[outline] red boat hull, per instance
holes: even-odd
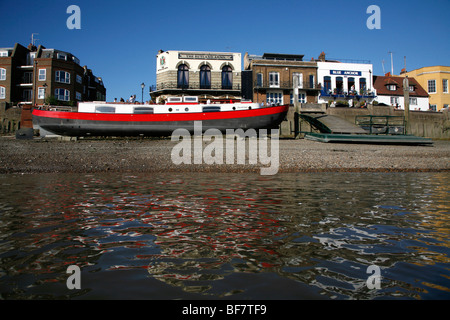
[[[148,135],[158,136],[169,135],[178,128],[183,128],[192,133],[194,132],[194,124],[197,120],[202,122],[202,132],[214,127],[223,132],[227,129],[276,129],[285,118],[288,111],[288,105],[237,111],[208,112],[198,113],[175,113],[153,114],[119,114],[48,111],[36,109],[33,112],[33,124],[37,125],[42,128],[55,134],[69,136],[125,136]]]

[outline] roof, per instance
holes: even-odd
[[[394,76],[373,76],[373,82],[374,80],[373,86],[376,90],[378,95],[400,96],[404,96],[403,87],[403,81],[406,77]],[[428,97],[429,95],[415,79],[411,77],[408,77],[409,83],[410,86],[414,86],[415,90],[409,92],[409,96],[416,97]],[[388,84],[392,84],[396,85],[396,90],[394,91],[388,89]]]
[[[270,53],[264,53],[262,57],[263,59],[280,60],[281,60],[302,61],[304,56],[305,55],[293,54],[288,54]]]

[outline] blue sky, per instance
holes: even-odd
[[[127,98],[132,94],[141,95],[140,83],[146,83],[144,99],[148,97],[148,84],[156,84],[156,55],[159,50],[181,50],[238,52],[251,54],[276,53],[304,54],[304,61],[316,57],[323,51],[331,58],[340,58],[370,60],[373,65],[375,75],[383,74],[382,60],[387,73],[391,68],[389,51],[393,52],[395,75],[403,68],[405,55],[407,70],[434,65],[450,65],[450,18],[450,0],[409,1],[361,0],[310,1],[296,0],[272,0],[182,1],[178,0],[122,1],[84,1],[70,0],[12,1],[0,0],[0,47],[12,47],[17,42],[25,46],[29,45],[32,33],[38,33],[36,44],[71,52],[80,59],[82,65],[87,65],[98,76],[102,77],[107,90],[107,100],[111,102],[115,98]],[[371,4],[380,6],[381,13],[381,30],[371,30],[366,27],[366,22],[370,15],[365,12]],[[68,30],[66,22],[70,15],[66,13],[67,7],[73,4],[81,8],[81,30]]]

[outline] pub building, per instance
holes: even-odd
[[[345,105],[350,107],[363,105],[366,103],[370,103],[374,100],[375,96],[372,77],[373,73],[373,65],[368,61],[348,60],[339,60],[326,60],[323,51],[317,62],[317,74],[321,89],[318,101],[320,103],[326,103],[330,106],[335,106],[340,104]]]
[[[168,51],[164,51],[160,50],[156,57],[156,88],[150,93],[152,100],[158,103],[166,101],[169,96],[198,96],[200,102],[229,100],[230,101],[237,101],[242,99],[241,92],[241,53],[221,52],[177,51],[172,50]]]

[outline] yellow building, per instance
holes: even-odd
[[[404,72],[400,75],[403,76],[414,77],[420,84],[429,94],[429,99],[430,109],[435,111],[439,111],[443,108],[450,106],[450,93],[449,89],[450,71],[450,66],[432,66],[430,67],[425,67],[421,68],[408,72]]]

